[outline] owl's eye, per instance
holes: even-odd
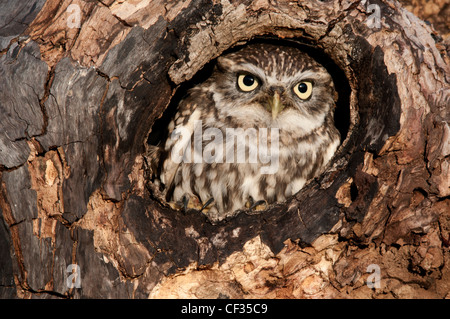
[[[313,86],[311,82],[307,81],[303,81],[295,85],[293,89],[295,93],[300,99],[305,100],[309,98],[311,96],[312,92],[312,88]]]
[[[245,92],[249,92],[255,90],[258,86],[258,81],[253,75],[249,74],[241,74],[239,75],[238,76],[238,85],[239,89]]]

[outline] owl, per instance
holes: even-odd
[[[307,181],[320,174],[335,152],[340,143],[340,134],[333,124],[336,94],[331,76],[324,67],[298,48],[264,43],[254,43],[218,58],[215,67],[208,79],[192,88],[180,102],[176,114],[168,126],[169,136],[158,151],[159,184],[167,201],[177,208],[195,208],[205,214],[211,222],[216,223],[242,211],[259,210],[273,203],[284,201],[299,191]]]

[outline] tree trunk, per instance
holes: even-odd
[[[449,58],[444,39],[429,25],[402,8],[397,1],[244,1],[79,1],[9,0],[0,5],[3,24],[0,28],[0,217],[0,296],[26,298],[96,298],[371,298],[450,297],[450,195]],[[195,75],[226,50],[253,39],[279,39],[311,49],[328,62],[340,95],[335,121],[345,139],[326,171],[285,202],[272,205],[265,211],[251,214],[244,212],[214,226],[198,211],[178,212],[156,199],[149,184],[145,148],[152,127]]]

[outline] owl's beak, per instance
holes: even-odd
[[[279,113],[280,112],[284,109],[284,105],[281,103],[280,96],[278,92],[274,92],[274,93],[273,97],[269,98],[269,106],[272,114],[272,118],[275,119]]]

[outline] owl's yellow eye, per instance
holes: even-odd
[[[293,89],[295,93],[300,99],[305,100],[309,98],[311,96],[312,92],[312,86],[313,88],[312,82],[307,81],[303,81],[295,85]]]
[[[239,89],[245,92],[249,92],[255,90],[258,86],[258,81],[253,75],[249,74],[241,74],[239,75],[238,76],[238,85]]]

